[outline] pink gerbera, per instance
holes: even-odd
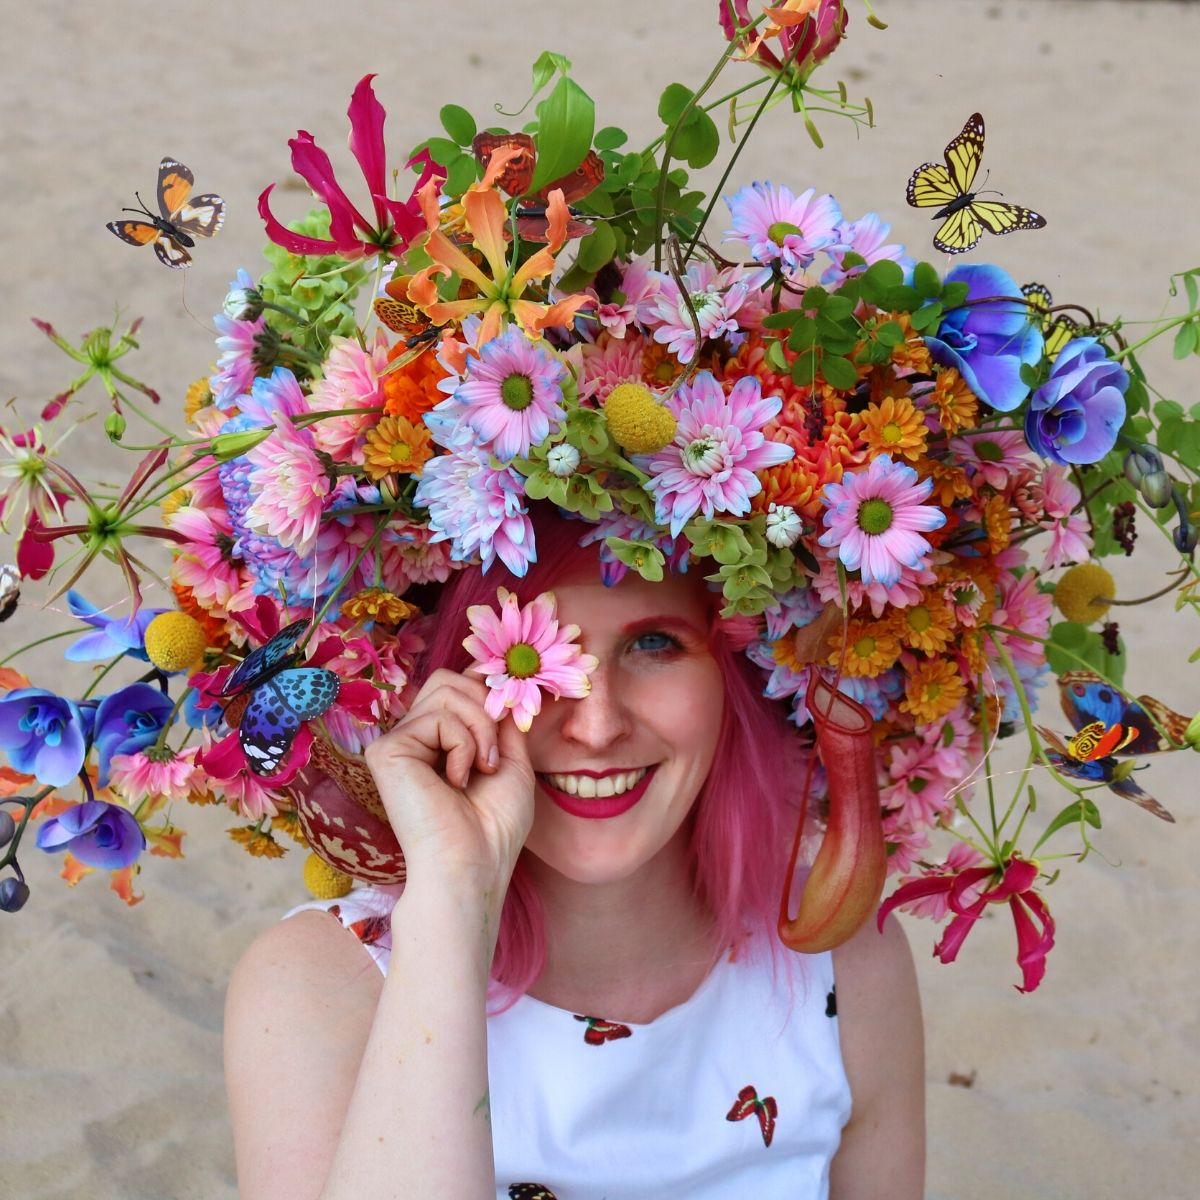
[[[165,525],[186,539],[179,547],[171,572],[173,580],[190,589],[196,601],[206,610],[225,614],[246,610],[254,605],[253,583],[233,555],[234,539],[228,513],[219,507],[201,508],[193,504],[178,508],[166,518]]]
[[[760,430],[781,411],[782,401],[776,397],[762,397],[758,379],[744,376],[735,384],[728,396],[710,371],[697,374],[690,385],[682,385],[666,403],[678,422],[673,442],[649,460],[650,480],[645,486],[655,498],[657,523],[670,525],[671,537],[678,537],[686,523],[698,513],[711,520],[717,511],[743,516],[750,511],[750,499],[762,489],[755,472],[793,458],[793,447],[767,439]]]
[[[741,311],[750,293],[750,281],[740,266],[721,271],[710,262],[692,262],[684,275],[687,297],[671,277],[662,277],[658,294],[642,306],[642,319],[653,331],[654,340],[665,345],[682,362],[690,362],[696,354],[696,325],[703,341],[716,340],[726,335],[739,333],[742,325]]]
[[[541,444],[560,427],[566,415],[561,403],[567,371],[559,361],[540,344],[535,344],[515,325],[480,348],[479,357],[469,360],[464,379],[454,394],[454,400],[461,406],[462,418],[495,457],[505,462],[528,453],[532,446]]]
[[[828,506],[823,518],[828,531],[818,539],[821,546],[837,547],[839,559],[848,570],[859,570],[864,583],[879,582],[888,587],[899,580],[902,572],[923,569],[932,546],[921,534],[942,527],[947,517],[939,508],[924,503],[932,489],[932,479],[919,481],[916,471],[906,465],[893,463],[889,455],[883,454],[872,460],[867,469],[845,474],[841,483],[826,484],[821,502]]]
[[[502,587],[496,592],[501,605],[500,614],[484,604],[467,609],[472,633],[462,644],[476,660],[469,669],[484,676],[489,690],[484,709],[494,720],[499,720],[510,710],[517,727],[525,733],[540,710],[543,689],[556,697],[581,698],[590,692],[589,674],[599,665],[596,657],[584,653],[574,639],[581,633],[577,625],[558,626],[554,593],[542,593],[522,609],[515,595]]]
[[[246,458],[254,469],[250,479],[250,491],[254,498],[246,513],[246,524],[256,531],[294,549],[299,558],[312,553],[330,489],[330,479],[305,434],[280,414],[275,414],[276,427],[271,436],[248,452]]]

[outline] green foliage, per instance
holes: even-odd
[[[1100,634],[1090,627],[1068,621],[1060,621],[1050,629],[1050,641],[1046,648],[1048,664],[1056,675],[1083,668],[1091,669],[1112,680],[1118,685],[1123,685],[1125,666],[1124,655],[1110,655],[1104,646]]]

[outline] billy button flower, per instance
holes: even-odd
[[[353,886],[354,879],[326,863],[314,853],[310,852],[305,861],[303,871],[304,883],[314,898],[319,900],[338,899],[348,894]]]
[[[1116,593],[1116,585],[1110,573],[1097,563],[1085,563],[1071,567],[1059,580],[1054,591],[1054,603],[1066,619],[1084,625],[1090,625],[1100,620],[1105,616]]]
[[[673,414],[642,384],[628,382],[616,386],[604,402],[604,411],[610,433],[619,446],[628,453],[637,454],[657,453],[670,444],[675,436],[677,423]]]
[[[384,416],[366,435],[364,450],[364,469],[369,479],[376,483],[390,475],[398,473],[420,475],[424,464],[433,455],[430,431],[422,424],[415,425],[403,416]]]
[[[199,665],[207,645],[207,636],[200,622],[186,613],[177,611],[162,612],[152,620],[146,628],[144,646],[146,654],[152,664],[167,673],[184,671]]]

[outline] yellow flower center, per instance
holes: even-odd
[[[903,440],[904,436],[904,431],[901,426],[893,422],[889,422],[882,427],[881,432],[883,440],[889,443],[894,444]]]
[[[874,654],[877,648],[877,643],[875,638],[869,635],[864,635],[857,640],[854,644],[854,651],[857,656],[861,658],[868,658]]]
[[[395,442],[389,449],[389,457],[393,462],[401,464],[407,463],[412,460],[413,452],[412,448],[407,442]]]
[[[928,630],[932,624],[932,616],[928,608],[923,605],[918,605],[907,610],[907,619],[910,626],[915,632],[922,633]]]

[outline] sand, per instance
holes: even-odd
[[[25,318],[44,317],[71,338],[121,312],[146,318],[131,370],[162,391],[172,421],[184,388],[213,357],[205,325],[238,265],[257,270],[261,231],[254,200],[266,183],[289,180],[286,138],[305,127],[344,165],[347,99],[358,77],[376,70],[394,157],[434,128],[440,103],[520,105],[532,57],[544,45],[570,54],[604,121],[653,137],[656,90],[669,81],[699,82],[720,49],[709,0],[581,5],[262,2],[215,0],[188,9],[135,0],[100,6],[7,0],[2,130],[4,321],[0,326],[0,394],[28,417],[74,373]],[[1194,215],[1200,172],[1192,74],[1200,10],[1171,2],[878,0],[889,31],[870,30],[858,5],[832,74],[873,100],[878,127],[857,137],[849,122],[822,119],[827,148],[819,153],[783,111],[768,116],[735,174],[834,191],[847,213],[880,210],[910,247],[929,257],[929,222],[903,203],[907,173],[940,150],[974,109],[986,114],[991,185],[1048,216],[1048,229],[983,245],[983,257],[1108,315],[1153,316],[1168,303],[1168,273],[1198,264]],[[931,1198],[1194,1196],[1199,1157],[1198,919],[1192,865],[1199,847],[1194,758],[1187,754],[1153,767],[1153,789],[1179,817],[1171,827],[1114,798],[1106,802],[1098,852],[1049,891],[1060,932],[1043,988],[1021,997],[1007,916],[983,923],[952,968],[932,961],[933,926],[909,921],[927,1011]],[[36,849],[23,856],[34,894],[25,912],[0,922],[0,1196],[19,1200],[211,1198],[236,1194],[221,1075],[222,988],[234,961],[257,932],[302,897],[298,852],[279,863],[250,862],[225,836],[219,811],[187,810],[186,863],[146,860],[143,904],[128,910],[94,877],[71,893]],[[193,166],[199,187],[227,198],[229,221],[184,281],[103,230],[136,188],[147,196],[164,153]],[[1167,632],[1164,608],[1129,609],[1130,685],[1190,712],[1200,697],[1182,666],[1200,636]],[[5,648],[70,624],[60,611],[41,613],[32,602],[0,633]],[[1148,357],[1165,393],[1191,404],[1196,380],[1162,348]],[[1153,591],[1167,559],[1141,554],[1120,576],[1124,595]],[[127,472],[93,423],[76,433],[75,456]],[[18,661],[39,681],[65,679],[53,645]],[[285,214],[299,213],[305,197],[294,189],[278,193]],[[96,600],[116,594],[89,583]]]

